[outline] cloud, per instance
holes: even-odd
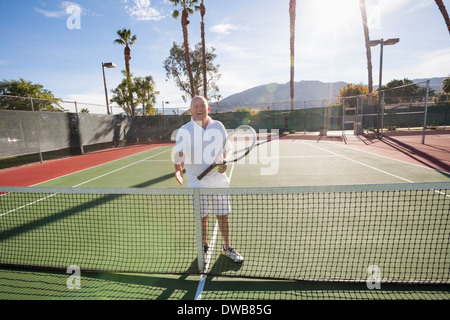
[[[411,67],[408,68],[409,76],[415,78],[423,77],[424,78],[435,76],[447,76],[448,72],[443,66],[447,66],[450,65],[450,49],[441,49],[439,50],[431,51],[426,53],[422,53],[416,60],[411,62]]]
[[[159,11],[151,6],[151,0],[123,0],[123,3],[125,3],[125,9],[131,17],[136,20],[150,20],[157,21],[162,19],[166,16]],[[131,7],[127,4],[132,2]]]
[[[210,28],[210,31],[213,32],[226,35],[230,34],[232,30],[233,31],[239,30],[242,29],[238,26],[230,24],[218,24]]]
[[[38,8],[35,8],[36,11],[49,18],[58,18],[65,17],[71,14],[66,9],[72,6],[77,6],[81,8],[81,12],[82,14],[86,14],[86,10],[80,7],[82,6],[74,2],[65,1],[61,1],[58,5],[59,9],[54,11],[50,11]]]

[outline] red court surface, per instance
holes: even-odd
[[[423,166],[450,174],[450,130],[434,130],[429,132],[428,130],[423,144],[421,132],[388,132],[384,134],[382,139],[379,139],[374,135],[353,136],[346,141],[348,145],[356,148],[391,158]]]
[[[31,186],[62,176],[92,167],[119,159],[164,145],[171,145],[170,144],[142,144],[108,149],[87,154],[71,157],[53,160],[44,161],[43,163],[37,163],[0,171],[0,186]]]

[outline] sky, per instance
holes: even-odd
[[[125,69],[123,46],[113,44],[119,29],[127,28],[138,38],[131,50],[131,70],[134,76],[152,76],[159,92],[156,107],[161,107],[164,100],[166,113],[173,108],[184,109],[189,107],[181,98],[182,93],[171,79],[167,79],[163,65],[174,42],[183,43],[181,20],[171,18],[175,7],[166,0],[81,0],[73,1],[47,0],[0,0],[0,80],[23,79],[41,84],[59,99],[96,104],[106,104],[101,62],[114,62],[118,68],[105,70],[108,92],[119,84],[123,77],[121,70]],[[290,81],[289,25],[289,0],[205,0],[206,45],[217,49],[215,63],[220,65],[221,78],[218,83],[220,93],[223,98],[250,88],[275,82],[281,85]],[[295,81],[310,80],[367,84],[367,64],[359,0],[296,0]],[[442,16],[434,0],[366,0],[371,40],[399,38],[399,43],[384,47],[383,64],[383,84],[393,79],[445,77],[450,76],[450,36]],[[189,39],[191,45],[200,42],[200,14],[196,13],[190,18]],[[371,48],[374,85],[378,85],[380,46]],[[450,11],[450,0],[444,0],[445,7]]]

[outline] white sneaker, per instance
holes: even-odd
[[[221,254],[229,258],[235,262],[236,263],[240,263],[244,261],[244,258],[237,252],[232,248],[230,247],[226,249],[223,246]]]

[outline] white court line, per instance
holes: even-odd
[[[324,149],[312,144],[306,143],[307,144],[319,149],[330,153],[348,160],[367,167],[380,172],[410,183],[415,183],[412,181],[407,179],[380,169],[366,164],[348,157],[342,155],[328,150]],[[447,194],[443,192],[437,191],[439,190],[434,190],[434,192],[443,195],[450,198],[450,194]],[[359,150],[351,148],[351,149],[359,151]],[[367,152],[371,155],[373,153]],[[376,155],[378,154],[374,154],[372,155]],[[410,163],[404,162],[408,164]]]
[[[132,163],[122,167],[109,172],[96,177],[81,183],[74,186],[73,186],[74,188],[90,182],[108,175],[124,169],[136,164],[146,161],[146,160],[167,152],[172,150],[170,149],[168,149],[157,154],[150,156],[146,158]]]
[[[405,181],[409,183],[414,183],[414,182],[405,178],[399,176],[380,169],[364,163],[353,159],[348,157],[334,152],[317,146],[313,144],[305,143],[318,149],[332,154],[350,161],[369,168],[387,175],[389,175],[398,179]]]
[[[344,146],[336,144],[337,145],[344,148],[349,148],[356,151],[376,156],[380,157],[385,159],[392,160],[406,164],[416,166],[425,169],[435,171],[441,173],[449,174],[450,172],[447,172],[440,170],[424,166],[424,165],[414,163],[403,160],[393,158],[379,154],[365,150],[362,150],[354,147],[348,146]],[[330,142],[326,142],[325,140],[325,143],[332,143]]]
[[[210,244],[210,248],[207,253],[206,256],[206,261],[204,269],[205,273],[209,268],[210,263],[211,259],[211,255],[217,238],[219,228],[218,226],[218,222],[216,219],[216,222]],[[207,276],[206,274],[202,274],[199,283],[195,296],[194,300],[201,300],[202,295]],[[235,163],[232,163],[231,171],[230,172],[229,179],[231,182],[232,173],[233,175],[234,167]]]
[[[210,248],[207,253],[206,256],[206,263],[204,269],[205,273],[209,268],[209,267],[211,259],[211,254],[213,250],[217,236],[218,232],[218,225],[217,220],[214,229],[213,236],[210,243]],[[193,300],[201,300],[202,295],[207,277],[207,275],[206,274],[202,274],[199,282],[197,290],[195,295],[195,299]]]
[[[72,188],[75,188],[95,180],[116,172],[129,167],[131,166],[139,163],[145,161],[150,158],[155,157],[166,152],[171,151],[171,149],[170,149],[163,151],[154,155],[150,156],[146,158],[132,163],[119,168],[96,177],[83,182],[76,185],[72,186]],[[32,205],[56,195],[56,193],[52,194],[42,198],[29,203],[8,211],[0,214],[0,217],[24,208],[28,206]],[[100,164],[103,165],[105,164]]]
[[[0,217],[4,216],[5,215],[13,212],[24,208],[31,205],[35,204],[48,198],[52,197],[57,194],[55,193],[52,194],[37,200],[24,205],[8,211],[1,214],[0,213]]]
[[[105,164],[109,164],[114,162],[123,160],[128,158],[131,157],[142,154],[143,153],[161,148],[161,146],[159,146],[152,149],[146,150],[141,152],[124,157],[114,160],[99,164],[98,165],[83,169],[60,176],[41,182],[30,186],[35,186],[48,182],[58,179],[74,174],[82,172],[88,170],[105,165]]]

